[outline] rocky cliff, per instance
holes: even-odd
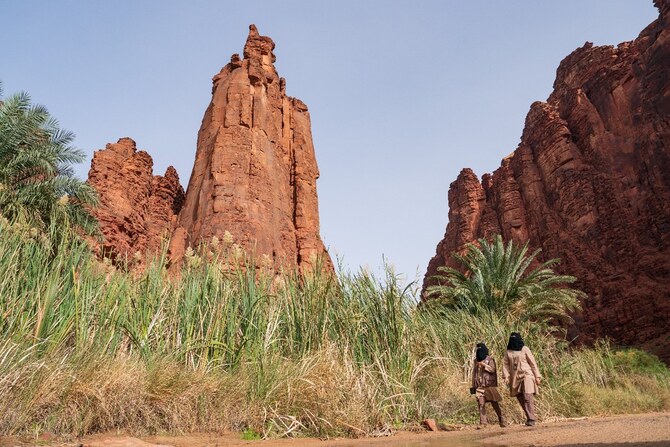
[[[298,99],[287,96],[285,79],[279,77],[274,66],[273,42],[269,37],[261,36],[252,24],[242,57],[233,54],[230,62],[213,79],[212,100],[205,113],[198,136],[196,157],[185,198],[175,170],[170,167],[164,177],[153,177],[151,157],[145,152],[136,152],[135,141],[125,138],[95,153],[89,174],[89,183],[95,187],[101,198],[100,206],[95,212],[105,238],[101,251],[112,257],[131,255],[158,247],[161,234],[173,234],[169,253],[177,265],[187,248],[211,241],[215,236],[222,240],[231,238],[259,263],[270,263],[276,268],[310,270],[318,260],[326,270],[333,270],[332,263],[320,238],[316,181],[319,176],[311,134],[310,116],[306,105]]]
[[[670,361],[670,0],[655,0],[661,15],[633,41],[611,46],[595,47],[588,42],[564,59],[559,66],[553,92],[546,102],[536,102],[531,106],[519,146],[492,175],[486,174],[479,180],[471,170],[464,169],[449,189],[449,221],[444,239],[438,244],[436,255],[430,262],[424,283],[424,290],[440,265],[453,264],[450,254],[463,249],[466,243],[495,234],[542,248],[542,259],[561,258],[560,272],[577,276],[578,286],[588,293],[582,314],[578,316],[576,328],[582,341],[607,335],[622,344],[641,346]]]
[[[257,259],[270,258],[276,267],[310,269],[319,256],[329,269],[332,265],[320,237],[316,181],[319,175],[312,142],[310,116],[306,105],[298,99],[287,96],[285,79],[279,77],[275,68],[274,43],[269,37],[260,36],[255,26],[251,24],[242,59],[236,53],[213,79],[212,100],[205,113],[198,136],[196,157],[172,250],[176,256],[186,247],[210,240],[215,236],[221,239],[226,231],[233,235],[233,240]]]
[[[160,246],[163,237],[169,237],[173,230],[184,199],[184,192],[175,169],[171,165],[163,176],[153,175],[153,160],[146,151],[137,151],[136,142],[129,138],[122,138],[115,144],[107,144],[104,150],[95,151],[87,180],[98,192],[100,203],[93,213],[98,220],[104,239],[100,247],[101,255],[122,263],[127,258],[132,260],[138,252],[144,257],[146,250],[157,250]]]

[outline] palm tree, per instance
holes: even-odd
[[[70,145],[74,137],[73,133],[60,129],[57,122],[42,105],[30,105],[30,97],[25,93],[18,93],[0,102],[0,213],[9,220],[23,219],[42,228],[64,221],[89,233],[95,230],[96,222],[86,208],[97,204],[97,199],[94,189],[74,176],[72,164],[84,161],[85,157],[84,153]],[[0,99],[3,92],[0,85]]]
[[[569,313],[581,308],[580,299],[587,297],[583,292],[566,286],[575,282],[576,278],[572,276],[555,274],[551,267],[559,263],[559,259],[552,259],[532,268],[540,249],[528,255],[528,243],[520,247],[510,240],[505,247],[501,235],[496,235],[491,242],[480,238],[476,244],[468,244],[464,254],[453,253],[453,257],[461,265],[461,270],[448,267],[438,267],[442,274],[434,277],[439,284],[427,288],[429,296],[434,296],[449,308],[461,309],[476,315],[485,312],[509,312],[514,319],[528,319],[540,322],[562,321],[570,323]]]

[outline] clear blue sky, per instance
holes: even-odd
[[[155,173],[162,174],[170,163],[177,168],[183,185],[187,184],[195,152],[196,135],[211,94],[211,79],[234,53],[241,53],[250,22],[276,41],[277,69],[287,80],[287,92],[309,105],[321,178],[318,183],[322,236],[332,254],[342,257],[348,269],[366,265],[376,272],[384,257],[410,280],[421,276],[447,226],[447,189],[463,167],[472,167],[478,175],[497,169],[502,158],[516,149],[530,103],[548,97],[559,61],[587,40],[602,46],[632,39],[658,15],[651,0],[471,1],[444,0],[382,1],[343,0],[331,1],[206,1],[0,0],[0,75],[6,95],[23,90],[49,109],[65,128],[77,134],[76,145],[88,154],[127,135],[154,157]],[[91,159],[76,172],[85,179]]]

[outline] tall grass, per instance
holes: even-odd
[[[147,261],[143,271],[129,272],[94,259],[87,244],[74,236],[62,237],[63,228],[52,228],[52,234],[42,235],[25,226],[0,220],[0,409],[0,434],[42,431],[81,434],[114,429],[138,432],[244,430],[267,436],[307,434],[357,436],[415,424],[428,416],[458,422],[474,422],[475,406],[467,392],[473,344],[484,339],[499,362],[510,330],[523,332],[546,377],[538,405],[541,418],[607,413],[670,409],[670,373],[660,362],[638,351],[614,351],[606,342],[592,349],[573,352],[539,325],[513,319],[508,314],[484,313],[476,318],[462,311],[442,312],[429,306],[416,306],[413,286],[405,286],[388,270],[381,278],[364,271],[331,276],[318,269],[302,279],[290,274],[276,276],[263,269],[231,268],[227,258],[238,253],[228,240],[214,252],[189,253],[178,281],[165,272],[165,253]],[[513,421],[522,415],[511,399],[505,399],[505,410]]]

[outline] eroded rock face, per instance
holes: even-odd
[[[107,144],[104,150],[95,151],[87,180],[98,192],[100,203],[93,211],[94,216],[98,219],[104,239],[100,247],[101,255],[121,263],[126,258],[133,259],[138,251],[143,257],[147,250],[159,250],[163,237],[169,237],[176,223],[177,215],[181,208],[184,198],[184,192],[175,169],[171,165],[163,176],[153,175],[153,161],[146,151],[137,151],[136,142],[129,138],[120,138],[116,144]]]
[[[424,283],[424,290],[441,264],[454,265],[450,255],[475,239],[499,233],[506,239],[512,239],[541,248],[543,260],[559,257],[563,262],[556,270],[578,277],[578,286],[590,295],[575,326],[582,341],[607,336],[622,344],[638,346],[659,354],[666,361],[670,360],[670,0],[655,0],[661,14],[636,40],[618,45],[597,47],[587,43],[563,60],[559,66],[553,92],[546,102],[534,102],[528,114],[520,145],[492,175],[484,175],[481,183],[470,169],[464,169],[449,189],[449,221],[444,239],[438,245],[436,255],[430,262]]]
[[[284,78],[280,79],[274,67],[273,40],[260,34],[252,24],[241,60],[237,53],[213,80],[213,98],[206,112],[199,132],[196,157],[186,196],[180,184],[176,171],[171,166],[163,177],[152,175],[152,158],[144,151],[138,152],[134,141],[126,137],[95,153],[89,173],[89,182],[100,194],[100,206],[94,211],[105,239],[100,249],[104,255],[116,259],[158,248],[164,235],[171,235],[169,253],[173,265],[179,265],[186,249],[212,240],[214,236],[226,241],[229,237],[260,264],[269,262],[276,268],[299,269],[303,272],[312,269],[318,259],[326,270],[333,270],[332,263],[320,238],[316,181],[319,175],[312,142],[310,118],[307,107],[300,100],[286,96]]]
[[[251,25],[242,60],[236,53],[213,79],[212,100],[205,113],[198,136],[196,157],[172,250],[177,254],[186,247],[209,241],[215,236],[221,239],[226,231],[232,234],[234,241],[257,259],[271,259],[275,267],[299,268],[303,271],[312,268],[316,258],[320,256],[331,270],[332,264],[320,238],[316,182],[319,175],[312,142],[310,118],[306,104],[285,94],[285,80],[279,77],[274,66],[273,41],[268,37],[260,36],[255,26]]]

